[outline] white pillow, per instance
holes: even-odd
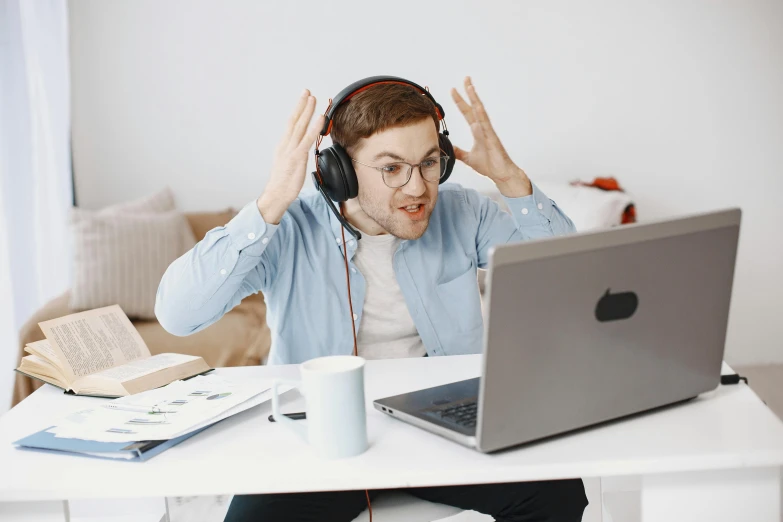
[[[163,273],[172,262],[193,247],[196,242],[186,217],[174,208],[174,202],[170,190],[165,190],[139,200],[94,211],[73,208],[71,216],[72,249],[74,258],[70,308],[76,311],[118,304],[130,318],[155,319],[154,311],[155,295]]]
[[[577,231],[584,231],[621,225],[624,211],[628,205],[633,203],[633,199],[626,193],[618,191],[608,191],[593,187],[574,185],[562,182],[548,182],[535,181],[538,188],[550,199],[573,221]],[[508,207],[498,190],[483,192],[497,202],[503,210],[508,211]]]
[[[629,204],[633,203],[633,199],[626,193],[618,191],[608,191],[593,187],[575,185],[559,182],[540,182],[535,183],[543,193],[557,204],[574,223],[577,231],[584,231],[621,225],[624,211]]]

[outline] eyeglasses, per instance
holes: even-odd
[[[432,157],[425,159],[419,164],[410,164],[406,162],[397,162],[391,163],[381,166],[374,166],[365,164],[352,158],[353,162],[372,168],[381,172],[384,183],[391,188],[398,188],[403,186],[409,182],[412,176],[413,168],[419,167],[420,173],[424,180],[430,182],[437,182],[442,178],[445,173],[449,157],[448,155]]]

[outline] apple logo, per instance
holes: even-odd
[[[631,317],[635,312],[638,306],[638,296],[633,292],[621,292],[612,294],[609,288],[606,292],[599,300],[595,309],[595,317],[599,322],[603,322],[627,319]]]

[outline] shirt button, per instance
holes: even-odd
[[[527,208],[523,208],[522,207],[521,212],[523,215],[527,215],[529,211],[528,210]]]
[[[247,238],[251,240],[255,239],[255,234],[251,232],[247,236]]]
[[[339,238],[336,238],[336,243],[339,244],[341,243],[341,238],[337,237]]]
[[[353,316],[354,321],[358,320],[358,315],[354,313]]]
[[[226,269],[221,269],[220,272],[221,275],[226,275],[227,272]]]
[[[350,273],[356,273],[356,269],[352,267],[351,267],[350,271],[352,272]]]
[[[347,243],[349,245],[353,245],[354,241],[352,240],[348,240]]]
[[[538,207],[539,210],[542,210],[543,209],[543,205],[542,203],[538,203],[537,207]]]
[[[263,245],[264,244],[267,244],[269,241],[270,240],[266,237],[265,236],[262,240]]]

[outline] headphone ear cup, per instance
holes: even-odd
[[[332,146],[321,151],[317,157],[318,169],[320,173],[324,192],[334,201],[339,202],[343,202],[358,196],[358,181],[351,161],[344,149],[338,143]]]
[[[449,177],[453,169],[456,159],[453,146],[448,136],[442,133],[439,133],[439,145],[442,150],[449,158],[447,162],[445,174],[441,178],[439,182],[441,184],[445,182]]]
[[[344,181],[346,200],[354,198],[358,196],[358,179],[353,164],[353,162],[345,149],[340,144],[334,144],[331,148],[334,152],[336,157],[340,163]]]

